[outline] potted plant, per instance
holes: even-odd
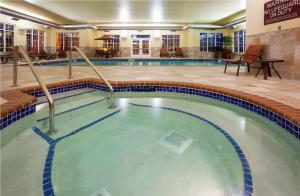
[[[219,59],[223,58],[223,48],[220,46],[215,46],[214,49],[215,55],[215,59]]]
[[[223,39],[223,47],[224,45],[222,57],[225,59],[227,58],[231,58],[232,48],[232,37],[230,36],[224,36]]]

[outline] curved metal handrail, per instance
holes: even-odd
[[[115,107],[114,100],[114,90],[112,86],[103,76],[97,69],[94,65],[87,57],[78,47],[74,46],[70,49],[74,49],[78,51],[79,53],[85,60],[89,65],[104,82],[108,87],[110,92],[109,95],[109,108],[113,108]],[[69,57],[69,75],[71,78],[71,67],[72,57],[71,52],[70,50]]]
[[[14,51],[14,70],[18,69],[17,68],[17,63],[18,53],[17,55],[18,50],[19,48],[19,50],[27,62],[29,67],[30,68],[38,83],[45,95],[48,101],[49,105],[49,129],[48,133],[51,134],[55,133],[56,132],[55,127],[54,118],[55,114],[54,107],[54,101],[42,78],[39,75],[37,71],[27,53],[23,46],[15,46]],[[17,72],[14,71],[14,85],[16,85]]]

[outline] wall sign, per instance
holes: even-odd
[[[266,25],[278,22],[292,19],[300,17],[300,0],[273,0],[264,4],[264,25]]]

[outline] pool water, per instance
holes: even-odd
[[[173,196],[185,195],[189,196],[202,195],[242,195],[245,191],[245,182],[243,174],[244,166],[232,143],[228,138],[232,137],[243,153],[250,167],[253,185],[253,195],[298,195],[300,190],[300,142],[274,123],[258,115],[235,106],[206,98],[168,93],[118,93],[116,100],[117,107],[113,109],[108,109],[107,100],[104,94],[97,91],[92,91],[84,94],[56,100],[56,128],[58,132],[54,135],[49,136],[49,141],[55,141],[55,148],[52,164],[51,174],[52,184],[55,195],[62,196],[72,195],[77,196],[113,196],[117,195],[144,196],[153,195],[164,196],[168,195]],[[37,105],[37,112],[25,118],[2,130],[1,137],[1,162],[2,168],[1,195],[43,195],[43,173],[49,147],[49,143],[41,137],[47,130],[48,125],[47,116],[47,103]],[[39,134],[32,130],[40,130]]]
[[[116,59],[110,60],[102,59],[100,60],[91,60],[94,65],[105,66],[224,66],[224,62],[216,60],[180,60],[175,59],[171,60],[151,59]],[[50,63],[48,62],[42,64],[44,65],[58,66],[67,64],[68,62],[66,61],[60,61],[62,62],[57,61],[59,62],[53,62]],[[85,65],[87,64],[83,61],[81,60],[73,60],[73,61],[72,65],[76,66]]]

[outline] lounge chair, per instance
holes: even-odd
[[[160,57],[169,57],[169,54],[167,48],[161,48],[160,51]]]
[[[13,58],[13,53],[11,52],[0,52],[0,58],[2,63],[5,64],[7,63],[9,58]]]
[[[58,50],[56,53],[56,56],[60,58],[66,58],[66,52],[62,50]]]
[[[51,59],[55,59],[56,58],[56,54],[54,53],[47,53],[45,50],[41,49],[40,52],[41,58],[43,58],[47,60]]]
[[[35,61],[36,59],[40,60],[42,57],[42,55],[36,50],[38,49],[33,49],[35,50],[31,50],[28,54],[28,56],[32,59],[30,60]]]
[[[223,59],[224,62],[226,62],[225,66],[224,73],[226,73],[226,70],[229,63],[238,65],[236,76],[238,76],[241,64],[242,65],[248,66],[247,67],[248,72],[250,72],[250,67],[253,67],[250,65],[253,65],[255,61],[259,59],[260,57],[261,52],[263,48],[263,45],[250,45],[246,50],[244,54],[238,54],[234,53],[232,54],[237,55],[241,57],[237,59]]]
[[[181,48],[176,48],[175,53],[176,58],[177,57],[181,57],[182,59],[184,57],[183,52]]]

